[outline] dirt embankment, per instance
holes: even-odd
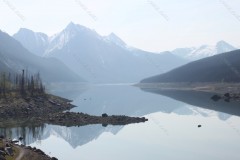
[[[0,160],[57,160],[57,158],[48,156],[44,152],[39,149],[33,148],[29,146],[20,145],[14,144],[19,141],[6,139],[2,136],[0,136]]]

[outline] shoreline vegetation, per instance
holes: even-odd
[[[233,101],[237,101],[240,102],[240,83],[218,83],[220,82],[212,83],[199,83],[193,82],[195,83],[140,83],[133,85],[142,89],[157,90],[167,91],[165,90],[172,91],[193,91],[211,93],[212,95],[213,96],[209,97],[210,99],[216,102],[220,100],[223,100],[227,102]]]
[[[198,91],[207,92],[215,94],[219,94],[222,95],[227,93],[236,94],[240,93],[240,83],[226,83],[222,82],[210,83],[204,82],[206,83],[201,83],[193,82],[195,83],[188,82],[190,83],[139,83],[134,85],[134,86],[145,89],[149,89],[168,90],[187,90]]]
[[[28,73],[28,70],[22,70],[22,73],[20,74],[5,73],[5,72],[0,73],[0,97],[3,98],[7,97],[8,96],[13,96],[15,95],[24,97],[29,96],[40,95],[44,95],[45,93],[45,87],[43,84],[39,73],[32,75]]]
[[[130,117],[121,115],[117,116],[114,115],[110,116],[104,113],[100,116],[94,116],[82,113],[69,112],[69,110],[77,106],[72,105],[70,100],[49,94],[45,93],[45,88],[40,77],[39,73],[35,75],[30,75],[23,70],[22,69],[22,74],[17,74],[13,76],[9,73],[9,74],[4,73],[0,73],[0,128],[9,127],[16,127],[29,125],[40,126],[47,124],[57,125],[70,127],[71,126],[80,126],[92,124],[102,124],[103,128],[109,125],[125,125],[133,123],[138,123],[147,121],[146,117]],[[2,142],[7,142],[8,145],[16,149],[18,152],[22,150],[28,150],[27,152],[31,155],[35,155],[35,156],[26,158],[24,159],[34,159],[34,157],[37,159],[47,160],[51,158],[46,155],[41,151],[37,149],[27,148],[24,146],[17,146],[12,143],[10,145],[8,141],[1,136]],[[8,154],[6,154],[6,150],[2,152],[0,149],[0,155],[2,159],[10,160],[14,157],[11,156],[7,158],[4,156]],[[9,146],[5,146],[5,148]]]

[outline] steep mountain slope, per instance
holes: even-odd
[[[221,54],[195,61],[180,67],[172,70],[172,71],[156,76],[145,79],[140,82],[145,83],[167,82],[240,82],[240,50],[235,50],[237,51],[233,51]]]
[[[46,57],[53,57],[57,58],[63,62],[76,73],[80,75],[90,82],[105,83],[137,82],[138,81],[145,77],[155,75],[159,73],[162,73],[186,63],[187,61],[168,52],[162,54],[158,54],[147,52],[129,47],[118,37],[113,33],[108,36],[102,37],[93,30],[73,23],[70,23],[63,31],[49,38],[49,45],[43,54]],[[22,39],[17,39],[23,44]],[[25,47],[29,47],[26,44]],[[38,49],[38,46],[34,47]]]
[[[48,46],[49,42],[47,34],[41,33],[36,32],[36,33],[32,31],[27,29],[21,28],[18,33],[14,34],[13,36],[16,40],[21,41],[22,45],[26,48],[32,53],[35,53],[37,55],[42,56],[42,55],[45,51]]]
[[[113,43],[123,48],[127,48],[128,47],[127,44],[116,35],[113,33],[110,34],[110,35],[103,37],[105,41],[109,43]]]
[[[0,55],[1,57],[0,62],[1,70],[6,71],[18,72],[22,70],[23,69],[28,69],[29,72],[33,73],[40,72],[41,75],[43,79],[44,80],[48,82],[75,82],[83,80],[79,77],[79,76],[75,74],[70,70],[62,63],[58,60],[53,58],[45,58],[39,57],[31,53],[26,49],[17,41],[5,33],[0,31]],[[1,68],[3,67],[4,69]]]
[[[193,60],[197,60],[211,56],[227,52],[232,51],[238,49],[236,48],[224,41],[220,41],[213,45],[214,46],[208,45],[203,45],[199,47],[185,48],[178,48],[172,51],[172,53],[186,59],[193,61]]]

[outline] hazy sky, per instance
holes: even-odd
[[[59,32],[66,27],[69,22],[77,23],[95,30],[102,35],[106,35],[113,32],[125,41],[129,45],[149,51],[157,51],[171,50],[178,47],[186,47],[204,44],[213,44],[217,41],[224,40],[238,47],[240,46],[240,0],[0,0],[0,29],[11,35],[15,33],[21,28],[28,28],[35,31],[47,33],[49,35]]]

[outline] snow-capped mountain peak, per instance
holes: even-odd
[[[238,48],[236,48],[224,41],[220,41],[213,45],[203,45],[199,47],[183,48],[179,48],[172,51],[172,53],[179,56],[189,60],[196,60],[207,57],[226,52],[232,51]]]
[[[227,41],[222,40],[220,42],[219,40],[216,44],[216,46],[232,46],[226,42]]]
[[[73,30],[78,28],[77,24],[76,24],[72,22],[71,22],[67,25],[66,29]]]
[[[59,50],[61,49],[68,44],[72,40],[76,37],[83,39],[92,38],[93,36],[93,39],[102,39],[102,37],[98,35],[95,31],[96,30],[93,30],[78,24],[74,24],[73,22],[70,22],[65,29],[63,29],[60,33],[56,34],[55,35],[50,37],[50,44],[44,54],[44,56],[48,56],[48,54],[56,49]]]
[[[113,33],[111,33],[111,34],[105,37],[106,42],[107,41],[115,44],[122,47],[126,47],[127,46],[126,43],[115,34]]]
[[[120,41],[120,42],[125,44],[116,34],[112,32],[112,33],[107,36],[108,38],[114,41]]]
[[[112,33],[107,36],[103,37],[103,40],[108,43],[111,44],[112,44],[116,45],[124,49],[126,49],[130,51],[132,51],[136,50],[136,48],[129,46],[119,37],[114,33]]]
[[[198,59],[205,57],[211,56],[216,54],[215,46],[201,45],[203,46],[199,46],[201,47],[195,49],[187,55],[189,56],[187,57],[190,57]]]
[[[88,28],[78,24],[72,23],[74,22],[70,22],[67,26],[63,31],[63,32],[76,33],[81,32],[92,31],[92,30]]]
[[[217,41],[216,48],[217,52],[220,53],[227,52],[233,50],[237,49],[236,48],[224,41],[219,41],[218,43]]]
[[[170,70],[179,66],[186,63],[186,61],[176,56],[168,55],[157,54],[140,50],[129,48],[117,35],[113,33],[105,37],[100,35],[93,30],[71,22],[60,32],[55,35],[50,37],[48,46],[45,49],[43,53],[45,57],[52,57],[56,58],[65,63],[65,65],[83,77],[87,80],[91,82],[98,83],[112,83],[137,82],[146,77]],[[39,46],[34,45],[35,49]],[[161,69],[159,72],[159,67]]]

